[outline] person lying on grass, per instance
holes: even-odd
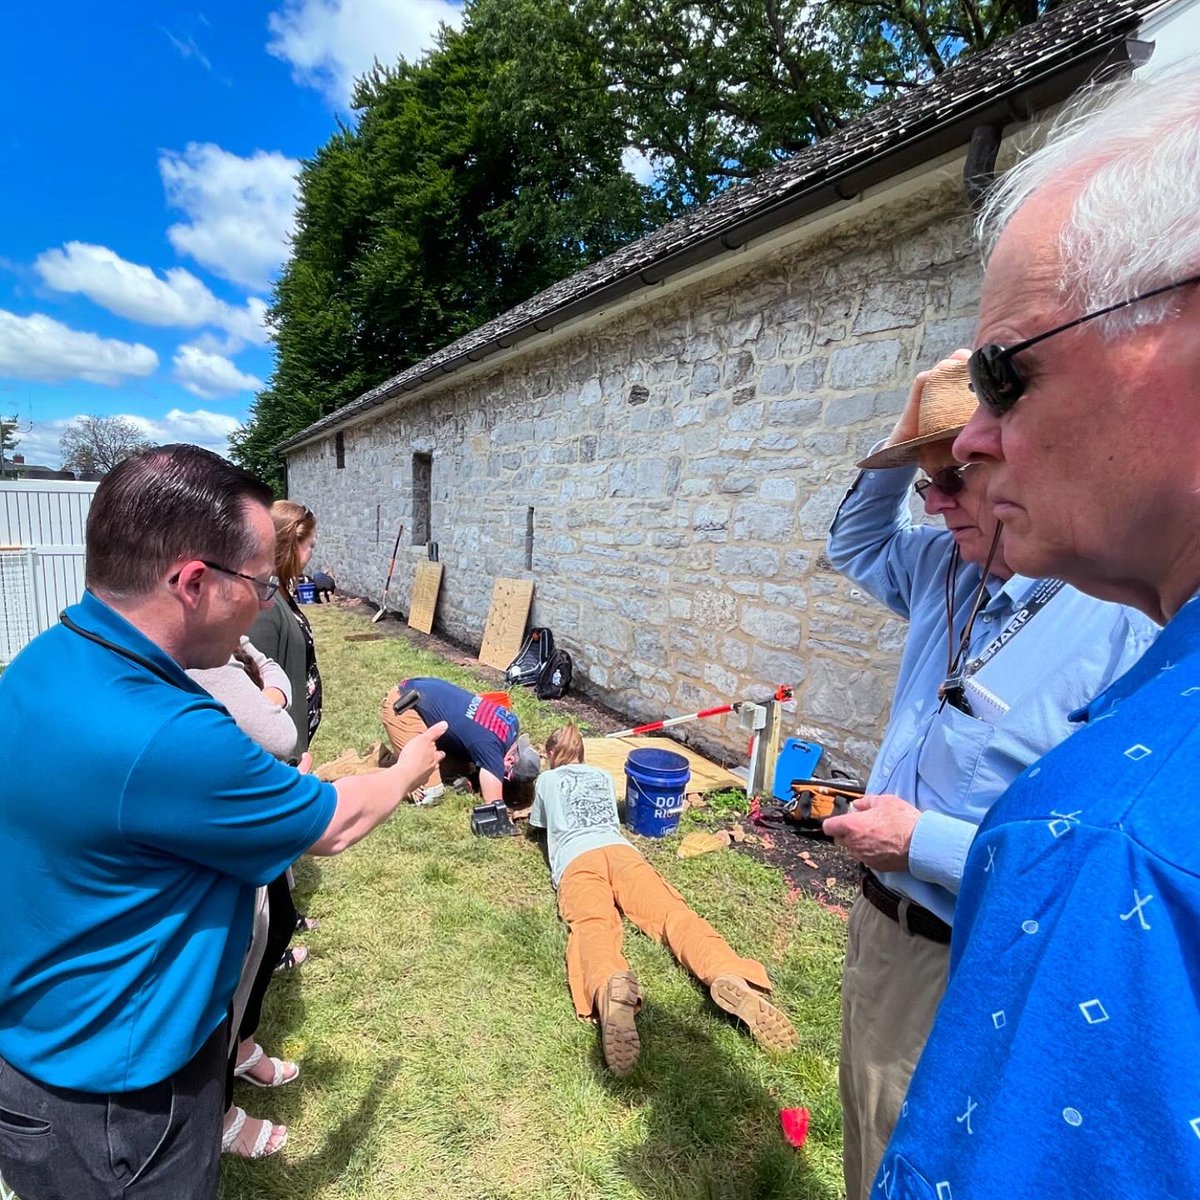
[[[561,917],[569,927],[566,961],[571,996],[581,1019],[598,1019],[605,1062],[616,1076],[630,1074],[641,1051],[635,1018],[642,1004],[637,979],[622,955],[622,913],[644,933],[668,947],[679,962],[707,986],[716,1005],[739,1018],[759,1042],[771,1050],[787,1050],[798,1042],[788,1017],[764,997],[772,988],[762,963],[738,956],[712,926],[691,910],[683,898],[620,833],[615,793],[609,774],[584,764],[584,746],[577,726],[570,724],[550,734],[544,752],[551,769],[538,776],[530,826],[546,831],[548,856]]]

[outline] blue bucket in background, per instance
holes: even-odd
[[[315,584],[302,582],[297,584],[295,589],[297,604],[311,604],[315,603]]]
[[[683,755],[669,751],[643,747],[631,752],[626,761],[626,823],[633,832],[646,837],[661,837],[675,830],[683,810],[684,797],[690,776],[690,765]]]

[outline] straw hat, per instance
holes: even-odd
[[[955,360],[941,363],[930,372],[921,394],[918,415],[918,436],[880,449],[856,464],[863,469],[893,468],[915,464],[919,448],[930,443],[953,438],[963,429],[977,407],[977,400],[970,388],[966,362]]]

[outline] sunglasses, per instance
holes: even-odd
[[[930,488],[935,487],[945,496],[951,497],[961,492],[965,485],[962,476],[965,471],[978,463],[945,466],[932,473],[930,477],[916,481],[913,485],[914,492],[923,500]]]
[[[1006,347],[987,342],[972,353],[967,363],[971,387],[981,405],[994,416],[1002,416],[1014,407],[1024,392],[1026,384],[1014,359],[1016,355],[1058,334],[1105,315],[1176,289],[1200,282],[1200,275],[1193,275],[1091,312],[1033,337]]]

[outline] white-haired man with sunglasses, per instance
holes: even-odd
[[[971,376],[981,407],[956,441],[955,452],[988,474],[988,496],[1003,526],[1006,554],[1017,570],[1062,576],[1092,594],[1135,606],[1166,628],[1140,662],[1078,714],[1079,731],[1019,777],[988,814],[964,867],[948,988],[877,1181],[882,1196],[1031,1198],[1178,1197],[1197,1196],[1200,1162],[1200,843],[1192,803],[1200,761],[1200,326],[1200,64],[1193,62],[1153,80],[1123,83],[1103,104],[1067,118],[1045,145],[1002,181],[981,222],[989,256]]]
[[[991,805],[1021,771],[1072,732],[1069,716],[1141,656],[1158,628],[1137,612],[1084,595],[1058,580],[1015,575],[988,499],[989,467],[957,461],[952,443],[977,408],[962,351],[917,378],[904,411],[887,443],[867,457],[830,530],[828,550],[833,565],[910,624],[889,721],[864,796],[847,815],[826,820],[825,831],[864,864],[862,893],[851,914],[843,979],[843,1034],[840,1072],[847,1198],[866,1198],[945,987],[956,899],[964,861],[979,824]],[[927,517],[941,517],[945,525],[913,525],[909,507],[910,485],[923,500]],[[918,465],[926,477],[913,482]]]

